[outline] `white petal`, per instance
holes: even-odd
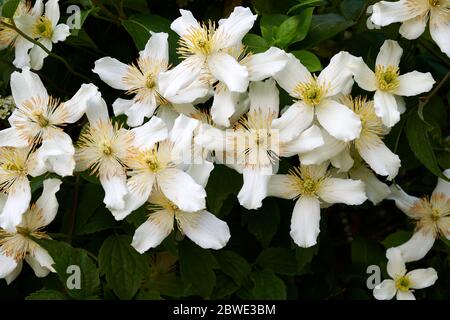
[[[286,66],[288,59],[286,52],[280,49],[275,47],[271,47],[266,51],[262,53],[253,54],[241,61],[242,64],[247,68],[249,76],[249,81],[260,81],[273,76],[280,71]]]
[[[101,96],[100,91],[95,94],[86,101],[86,115],[91,126],[95,126],[101,123],[109,123],[110,121],[108,113],[108,109],[105,101]]]
[[[53,27],[56,26],[56,25],[59,20],[60,16],[60,12],[58,2],[58,0],[50,0],[46,2],[45,7],[45,16],[48,17],[51,22]]]
[[[337,139],[345,141],[349,141],[354,139],[359,136],[361,129],[361,122],[359,118],[355,113],[345,106],[331,99],[324,99],[316,109],[316,115],[319,122],[327,131],[331,135]]]
[[[103,201],[106,207],[111,210],[112,209],[121,210],[125,208],[125,197],[128,192],[126,177],[124,171],[123,173],[117,172],[117,174],[113,176],[100,176],[100,181],[103,188],[105,192],[105,196]]]
[[[345,148],[344,150],[337,155],[330,159],[332,166],[340,170],[338,171],[340,172],[347,172],[353,167],[354,163],[354,161],[350,153],[350,149],[349,148]]]
[[[407,274],[408,277],[411,282],[411,288],[414,289],[421,289],[426,288],[433,285],[436,281],[438,277],[436,270],[433,268],[428,268],[426,269],[418,269],[411,271]]]
[[[280,156],[289,157],[301,153],[305,153],[313,150],[324,145],[324,141],[321,130],[316,125],[312,125],[312,126],[304,131],[296,138],[291,141],[284,143],[283,144],[280,150]],[[284,112],[283,117],[285,113]]]
[[[428,19],[428,15],[424,14],[426,15],[419,15],[411,19],[403,21],[399,30],[399,33],[405,38],[410,40],[417,39],[425,30]]]
[[[219,21],[219,26],[215,34],[220,43],[221,48],[227,48],[236,45],[240,44],[242,39],[248,31],[252,28],[257,16],[252,14],[250,8],[239,7],[235,7],[233,11],[227,19],[223,19]]]
[[[146,222],[145,222],[140,226],[135,231],[131,245],[141,254],[148,250],[148,249],[156,247],[170,234],[173,229],[174,222],[174,218],[173,214],[165,210],[161,210],[163,211],[158,211],[151,214]]]
[[[386,256],[388,260],[387,265],[387,271],[390,277],[394,279],[404,276],[406,272],[405,262],[403,258],[400,250],[396,248],[391,248],[386,251]]]
[[[298,196],[298,194],[293,187],[291,178],[287,175],[277,174],[277,175],[271,175],[268,183],[267,196],[275,197],[285,199],[292,199]]]
[[[272,121],[272,129],[277,129],[279,133],[279,137],[281,141],[285,142],[290,141],[297,137],[302,132],[311,125],[314,117],[314,109],[311,107],[301,102],[297,102],[291,106],[283,113],[281,117]]]
[[[250,111],[258,112],[262,112],[266,114],[273,114],[277,116],[279,111],[279,92],[276,86],[276,82],[272,79],[269,79],[265,81],[252,82],[249,87]]]
[[[167,33],[161,32],[159,33],[152,33],[143,51],[141,52],[141,56],[147,58],[151,61],[159,62],[164,65],[168,65],[169,61],[168,35]]]
[[[60,42],[66,40],[67,37],[70,36],[70,29],[68,25],[64,24],[59,24],[54,28],[52,38],[52,42],[55,43]]]
[[[152,98],[142,101],[135,101],[131,106],[131,107],[124,112],[127,117],[127,126],[134,127],[139,126],[143,124],[145,118],[149,118],[153,115],[155,110],[157,106],[156,103],[156,99]]]
[[[235,58],[230,55],[226,53],[220,53],[218,52],[213,54],[208,57],[208,66],[211,73],[216,79],[226,84],[230,91],[238,92],[242,92],[246,91],[249,83],[248,72],[246,68],[238,63]]]
[[[292,96],[296,96],[294,90],[298,84],[307,82],[311,79],[312,75],[304,65],[293,55],[289,53],[287,54],[288,58],[286,66],[279,72],[273,76],[274,78],[281,87]]]
[[[435,241],[435,236],[432,232],[428,232],[424,230],[419,229],[414,233],[410,239],[401,245],[395,248],[401,251],[401,253],[405,262],[409,262],[421,260],[429,251],[432,248]]]
[[[8,197],[5,203],[2,211],[0,215],[0,226],[4,229],[10,231],[14,231],[16,226],[20,224],[24,212],[28,210],[31,198],[31,191],[29,182],[27,178],[21,178],[15,182],[11,190],[9,190]]]
[[[375,111],[377,116],[381,118],[384,125],[390,128],[394,126],[400,119],[400,114],[395,97],[394,95],[388,92],[377,90],[374,95],[374,105]]]
[[[398,67],[403,51],[403,50],[399,45],[397,41],[391,40],[386,40],[381,47],[376,59],[376,65],[385,66],[383,67],[393,66]]]
[[[63,177],[72,175],[75,167],[74,155],[75,151],[70,136],[63,132],[58,133],[60,134],[55,134],[51,140],[44,140],[41,146],[36,153],[36,160],[41,163],[39,166],[46,168],[48,172],[53,172]]]
[[[438,178],[438,182],[433,192],[433,194],[441,193],[445,195],[446,197],[450,197],[450,182],[448,182],[442,179],[443,178]],[[450,169],[446,169],[443,173],[447,178],[450,178]]]
[[[209,83],[200,78],[195,80],[187,86],[178,90],[174,95],[166,95],[163,97],[173,104],[184,104],[195,103],[193,104],[201,103],[202,98],[207,100],[211,95]]]
[[[14,47],[15,51],[14,61],[13,62],[14,66],[20,69],[21,68],[30,66],[30,60],[29,51],[34,45],[33,43],[20,36],[18,36],[15,43]]]
[[[437,9],[432,9],[430,19],[430,30],[431,36],[443,53],[444,52],[450,58],[450,43],[449,39],[450,29],[450,13],[448,9],[448,3],[447,5],[447,10]]]
[[[377,88],[377,84],[375,74],[365,63],[362,59],[363,58],[358,58],[354,64],[353,63],[353,68],[354,78],[359,87],[367,91],[375,91]]]
[[[43,66],[44,59],[48,56],[48,53],[45,51],[39,46],[35,45],[30,51],[30,65],[33,70],[41,70]],[[51,40],[47,38],[42,38],[38,40],[48,51],[52,51],[52,49],[53,45]]]
[[[116,59],[109,57],[105,57],[95,61],[95,66],[92,71],[97,74],[98,74],[102,81],[103,81],[113,88],[120,90],[129,90],[131,87],[131,85],[124,83],[123,78],[127,74],[128,70],[128,66],[121,62]]]
[[[160,73],[158,77],[158,84],[160,92],[163,96],[169,99],[179,93],[179,91],[188,87],[195,81],[200,77],[200,74],[204,65],[204,61],[200,60],[195,55],[184,60],[174,68],[169,70],[165,72]]]
[[[411,196],[405,193],[398,185],[394,184],[389,188],[391,189],[391,193],[388,198],[390,200],[394,200],[396,204],[396,206],[406,214],[411,217],[415,218],[415,214],[412,210],[412,209],[417,201],[420,201],[420,199],[416,197]]]
[[[351,170],[350,173],[351,178],[363,181],[365,186],[365,191],[368,198],[372,203],[376,205],[387,197],[390,193],[390,187],[383,183],[374,175],[372,171],[363,166],[360,166]]]
[[[73,123],[77,121],[82,117],[86,110],[87,102],[88,100],[98,94],[98,89],[95,85],[91,84],[83,84],[80,88],[70,100],[64,102],[64,110],[68,112],[67,116],[64,119],[66,123]]]
[[[43,189],[42,194],[36,202],[36,209],[40,212],[42,216],[40,220],[42,221],[42,227],[47,225],[51,223],[54,219],[57,213],[59,205],[56,197],[56,193],[60,190],[60,186],[62,181],[58,179],[46,179],[43,183]]]
[[[22,270],[23,266],[23,262],[21,261],[19,261],[13,271],[4,277],[8,285],[12,283],[20,274]]]
[[[352,66],[354,59],[349,53],[342,51],[332,57],[328,66],[321,71],[318,77],[318,82],[323,84],[327,86],[327,96],[333,96],[343,92],[347,88],[347,84],[351,81],[353,74]]]
[[[168,137],[168,133],[167,128],[163,120],[155,116],[143,125],[139,127],[135,128],[130,131],[134,136],[133,146],[140,149],[152,148],[156,142],[162,141]]]
[[[383,1],[379,2],[373,5],[372,9],[373,11],[371,18],[372,22],[377,25],[381,26],[385,26],[395,22],[399,22],[407,20],[413,18],[421,13],[420,11],[418,12],[415,8],[410,6],[410,2],[406,0],[402,0],[393,2]]]
[[[396,295],[396,299],[399,300],[416,300],[415,297],[411,291],[404,291],[398,290]]]
[[[45,101],[48,97],[47,91],[44,86],[38,75],[30,71],[30,68],[24,67],[21,73],[16,71],[11,75],[11,89],[14,100],[17,106],[20,107],[24,101],[31,99],[33,97],[40,97]]]
[[[191,158],[193,135],[194,131],[200,123],[198,120],[188,117],[182,114],[180,114],[175,121],[169,136],[169,140],[173,142],[173,149],[172,149],[175,154],[180,154],[187,159]]]
[[[180,17],[173,21],[170,27],[171,29],[181,36],[187,35],[193,29],[199,28],[200,26],[199,24],[192,14],[191,11],[180,9],[181,17]]]
[[[210,112],[213,121],[217,124],[225,127],[229,127],[230,123],[229,118],[234,114],[239,97],[239,93],[229,91],[224,85],[223,87],[219,88],[214,91],[214,97]]]
[[[6,277],[14,271],[18,264],[14,258],[7,256],[2,252],[0,252],[0,279],[4,279]]]
[[[130,108],[131,108],[134,103],[134,101],[133,99],[127,100],[128,99],[117,98],[114,102],[112,106],[113,108],[114,115],[117,116],[124,114]]]
[[[392,91],[395,94],[401,96],[414,96],[426,92],[430,91],[433,86],[435,82],[430,72],[424,73],[414,71],[402,75],[398,77],[399,85],[396,89]]]
[[[396,176],[401,165],[400,158],[395,154],[380,140],[371,144],[357,144],[358,151],[361,156],[374,171],[378,174],[383,176],[387,176],[387,180],[392,180]]]
[[[196,144],[201,146],[208,150],[214,150],[218,152],[222,151],[226,151],[227,147],[227,139],[226,132],[212,126],[208,124],[202,124],[199,126],[199,130],[194,140]]]
[[[391,300],[395,295],[397,291],[397,289],[394,281],[390,279],[388,279],[383,281],[378,285],[374,288],[373,293],[374,297],[378,300]]]
[[[181,209],[179,210],[191,212],[198,211],[204,209],[206,206],[205,197],[206,199],[206,193],[203,187],[196,183],[193,178],[186,173],[178,169],[166,169],[157,175],[157,182],[165,196]]]
[[[38,246],[38,247],[34,249],[33,253],[29,256],[28,257],[33,259],[36,264],[34,266],[30,264],[33,268],[37,277],[45,277],[48,273],[50,271],[55,272],[53,267],[54,261],[53,259],[46,250],[41,247]],[[27,258],[27,262],[30,263],[30,262]]]
[[[343,203],[349,205],[358,205],[364,202],[367,198],[365,193],[364,184],[362,181],[358,180],[347,179],[333,178],[327,178],[322,182],[318,192],[319,197],[328,203]]]
[[[304,153],[300,153],[299,156],[300,162],[305,165],[319,164],[323,163],[328,160],[337,155],[341,152],[347,147],[348,143],[337,139],[328,134],[325,130],[321,130],[321,134],[324,144],[310,151]]]
[[[299,246],[305,248],[313,246],[317,243],[317,238],[320,231],[320,206],[319,201],[315,198],[301,196],[297,201],[293,210],[292,218],[291,219],[290,234],[295,243]]]
[[[15,128],[11,127],[11,128],[4,129],[0,131],[0,145],[1,147],[5,147],[9,146],[19,148],[23,148],[28,146],[28,141],[21,138],[21,137],[19,133]]]
[[[262,201],[267,195],[268,183],[271,175],[267,174],[261,170],[257,168],[256,169],[250,168],[244,168],[243,173],[243,185],[238,195],[238,199],[240,204],[247,209],[259,209],[262,205]]]
[[[206,186],[211,172],[214,168],[214,164],[211,162],[204,160],[202,164],[191,164],[186,172],[187,173],[193,178],[195,182],[205,188]]]
[[[227,243],[230,237],[230,231],[227,223],[219,219],[214,215],[204,210],[196,212],[178,212],[177,219],[179,226],[183,233],[199,246],[205,249],[213,249],[217,250],[223,248]]]

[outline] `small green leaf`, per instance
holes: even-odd
[[[286,286],[282,280],[278,277],[270,270],[265,269],[260,271],[256,271],[251,274],[250,277],[254,284],[254,288],[250,291],[254,299],[269,300],[286,300]]]
[[[248,34],[244,37],[243,42],[247,47],[248,51],[254,53],[258,53],[266,51],[269,47],[265,39],[257,35],[253,34]]]
[[[1,9],[1,15],[6,18],[12,18],[14,15],[18,6],[21,1],[22,0],[9,0],[4,3]]]
[[[106,280],[118,297],[122,299],[131,299],[136,293],[140,286],[142,281],[149,273],[149,264],[145,255],[140,255],[130,244],[132,240],[130,236],[122,235],[113,235],[106,239],[100,249],[98,258],[99,262],[100,273],[106,275]]]
[[[260,28],[262,37],[265,39],[268,44],[272,44],[273,40],[275,39],[275,35],[279,26],[287,19],[289,18],[288,16],[281,14],[263,14],[261,17],[260,24]]]
[[[221,250],[214,253],[214,255],[217,261],[222,272],[233,279],[236,284],[241,285],[248,276],[251,270],[251,267],[247,261],[239,255],[232,251],[225,250]]]
[[[311,72],[314,72],[322,70],[322,66],[320,61],[318,57],[314,54],[308,51],[304,50],[296,50],[298,51],[293,51],[291,52],[295,57],[299,59],[304,66]]]
[[[308,7],[313,7],[322,6],[324,3],[324,1],[320,0],[298,0],[299,4],[295,5],[288,10],[287,14],[290,14],[300,10],[301,9]]]
[[[268,248],[263,250],[257,258],[257,262],[261,267],[269,269],[276,273],[280,274],[289,275],[294,275],[298,273],[298,268],[296,259],[295,252],[286,248]]]
[[[199,247],[189,240],[186,239],[179,244],[179,260],[181,277],[184,283],[190,286],[190,291],[203,297],[208,297],[212,294],[216,281],[216,277],[213,268],[217,268],[217,262],[212,254],[208,251]]]
[[[25,300],[66,300],[66,298],[63,293],[60,292],[56,290],[48,289],[42,289],[40,290],[32,293],[25,298]]]
[[[411,231],[399,230],[395,232],[386,237],[381,243],[387,248],[395,247],[400,245],[406,242],[411,236]]]
[[[298,15],[291,17],[287,19],[278,27],[273,44],[278,46],[284,48],[288,46],[293,43],[303,40],[306,36],[308,32],[311,23],[312,15],[314,8],[308,8],[303,11]]]
[[[374,264],[379,264],[384,258],[384,254],[376,243],[370,242],[360,237],[356,237],[351,243],[351,254],[352,262],[360,264],[367,266]]]
[[[340,9],[342,13],[345,18],[353,20],[357,20],[358,18],[362,13],[366,6],[366,0],[343,0],[340,4]]]
[[[296,247],[295,251],[296,257],[298,269],[299,269],[299,272],[302,272],[305,267],[309,264],[310,264],[315,255],[317,255],[318,251],[318,245],[315,245],[315,246],[307,248]]]

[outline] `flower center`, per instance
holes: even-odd
[[[42,16],[37,21],[34,26],[35,35],[45,38],[51,38],[53,34],[53,28],[52,23],[48,17]]]
[[[153,89],[156,85],[156,78],[152,73],[148,73],[146,77],[146,84],[145,84],[148,89]]]
[[[100,147],[102,151],[102,153],[108,156],[112,154],[112,146],[110,141],[109,141],[106,140],[101,143]]]
[[[432,208],[431,210],[431,214],[430,216],[432,221],[436,222],[440,220],[441,216],[441,212],[440,212],[439,208]]]
[[[294,93],[302,100],[307,104],[313,106],[319,105],[322,100],[326,94],[327,90],[325,86],[320,84],[314,77],[309,82],[305,83],[299,83],[294,89]]]
[[[403,291],[409,291],[409,290],[411,286],[411,282],[407,276],[405,274],[405,276],[398,278],[395,283],[398,290]]]
[[[179,39],[179,43],[180,47],[176,50],[181,56],[186,58],[191,55],[199,55],[208,56],[214,51],[215,45],[214,35],[215,31],[215,25],[212,21],[207,24],[204,24],[199,27],[195,27],[190,30],[189,34]]]
[[[395,89],[399,86],[399,80],[398,82],[399,72],[399,68],[395,66],[389,66],[385,67],[381,65],[377,65],[375,69],[375,73],[378,84],[378,87],[382,90],[387,91]]]
[[[299,195],[316,197],[321,184],[325,176],[319,177],[314,166],[303,166],[301,167],[296,167],[288,171],[288,175],[291,179],[291,182],[289,188],[293,188],[297,191]]]
[[[36,121],[41,128],[44,128],[48,126],[49,124],[49,120],[44,116],[42,111],[41,110],[37,110],[33,112],[33,116],[34,116]]]
[[[155,173],[161,170],[162,169],[162,165],[161,164],[158,160],[157,153],[153,150],[149,152],[144,156],[144,161],[147,167],[151,172]]]
[[[441,0],[428,0],[430,8],[431,7],[435,7],[439,5],[440,1]]]

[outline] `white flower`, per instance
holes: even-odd
[[[7,229],[13,228],[21,222],[23,213],[28,209],[31,198],[31,192],[30,183],[28,179],[28,175],[34,176],[38,176],[44,173],[40,169],[37,163],[36,156],[29,148],[0,147],[0,196],[4,197],[4,202],[0,211],[0,227]]]
[[[317,166],[302,166],[291,169],[287,175],[273,175],[269,182],[268,195],[286,199],[297,199],[294,208],[291,221],[291,229],[290,234],[295,243],[301,247],[309,247],[314,246],[317,242],[317,237],[320,231],[320,207],[327,204],[342,203],[349,205],[358,205],[364,202],[367,198],[364,191],[364,183],[358,180],[344,179],[332,177],[327,171],[328,163]]]
[[[349,171],[353,166],[354,162],[351,156],[356,154],[360,156],[377,174],[387,176],[388,180],[392,180],[397,174],[401,164],[399,157],[387,148],[382,139],[388,132],[378,116],[376,115],[373,101],[368,101],[364,98],[358,98],[344,97],[339,100],[356,114],[361,119],[361,131],[359,136],[353,140],[348,142],[339,141],[323,132],[325,142],[324,145],[308,152],[299,155],[302,165],[319,164],[330,159],[333,166],[343,171]]]
[[[247,68],[242,65],[226,50],[241,44],[241,40],[252,27],[257,16],[252,14],[249,8],[235,7],[233,11],[228,18],[219,20],[217,29],[215,23],[200,24],[194,17],[190,11],[180,10],[181,16],[171,23],[171,28],[180,36],[178,52],[184,60],[172,70],[161,74],[160,82],[164,96],[172,96],[184,89],[199,79],[208,86],[218,80],[226,85],[231,92],[243,92],[248,88],[249,77]]]
[[[182,210],[190,212],[202,210],[206,205],[205,201],[206,193],[203,187],[196,182],[185,170],[187,169],[186,158],[191,156],[190,150],[193,132],[199,121],[180,115],[175,122],[169,136],[166,126],[162,120],[154,116],[151,120],[141,127],[133,129],[135,138],[133,144],[136,150],[127,162],[129,178],[127,184],[129,192],[125,197],[125,206],[123,210],[110,210],[118,221],[145,204],[153,190],[160,189],[165,196]]]
[[[114,115],[125,114],[128,118],[126,123],[130,126],[141,126],[145,117],[151,117],[154,113],[157,107],[169,103],[168,98],[163,95],[160,89],[159,80],[159,74],[166,71],[169,67],[168,37],[168,33],[152,33],[144,49],[140,53],[137,62],[134,64],[127,65],[111,57],[105,57],[96,61],[93,72],[98,74],[102,80],[112,87],[119,90],[126,90],[126,94],[134,96],[130,100],[118,98],[113,104]],[[207,90],[199,93],[191,85],[187,94],[195,99],[197,95],[205,95]],[[184,102],[179,96],[177,103]]]
[[[113,125],[108,115],[108,110],[105,102],[99,93],[87,101],[87,105],[86,114],[90,125],[82,130],[77,146],[75,157],[77,171],[84,171],[91,168],[91,174],[96,174],[99,178],[105,193],[104,203],[108,209],[123,209],[125,205],[124,198],[128,191],[126,183],[126,167],[125,163],[132,154],[134,150],[133,145],[134,136],[133,132],[120,127],[117,123]]]
[[[249,95],[250,99],[250,111],[241,118],[232,130],[223,131],[208,125],[203,125],[196,139],[196,143],[210,150],[216,151],[216,158],[219,152],[226,152],[226,158],[224,162],[243,174],[244,185],[238,195],[239,203],[248,209],[256,209],[262,205],[262,201],[267,195],[267,186],[270,175],[277,172],[277,161],[279,157],[287,157],[316,148],[323,143],[320,131],[315,125],[307,130],[292,119],[300,117],[300,108],[291,107],[278,119],[279,107],[279,93],[274,79],[269,79],[264,82],[251,82]]]
[[[406,194],[400,187],[395,185],[391,186],[391,194],[388,199],[395,200],[397,207],[416,222],[416,230],[412,237],[405,243],[397,247],[401,252],[406,262],[415,261],[422,259],[432,247],[436,238],[441,235],[450,240],[450,183],[439,178],[437,185],[430,198],[425,197],[421,199]],[[448,177],[450,177],[450,168],[443,172]]]
[[[375,205],[376,205],[389,196],[391,192],[389,186],[379,180],[373,172],[363,164],[354,165],[352,169],[350,169],[349,174],[350,178],[364,182],[365,188],[365,192],[369,200]]]
[[[60,17],[60,13],[58,0],[48,0],[45,5],[45,14],[43,11],[42,5],[38,7],[40,10],[39,15],[32,26],[33,38],[35,39],[51,52],[53,43],[64,41],[70,34],[70,28],[65,24],[58,24]],[[30,66],[32,69],[39,70],[42,68],[44,59],[49,55],[40,47],[34,44],[29,54],[30,56]]]
[[[352,61],[350,54],[341,51],[332,58],[329,65],[316,77],[311,74],[292,54],[288,54],[289,60],[286,67],[280,72],[274,76],[279,85],[298,101],[293,104],[291,108],[296,108],[300,110],[298,118],[292,120],[305,129],[310,126],[316,115],[318,121],[328,133],[337,139],[345,141],[351,141],[359,135],[362,126],[358,117],[353,112],[343,105],[335,100],[334,98],[348,91],[348,87],[353,83],[351,71],[348,64]]]
[[[373,291],[374,297],[378,300],[391,300],[395,295],[397,300],[415,300],[415,297],[413,293],[415,289],[423,289],[432,286],[438,278],[436,271],[432,268],[414,270],[407,273],[404,261],[400,251],[395,248],[387,249],[386,255],[388,259],[387,268],[387,272],[392,279],[385,280],[375,287]]]
[[[202,210],[193,212],[187,212],[182,210],[175,204],[164,196],[160,190],[154,190],[149,199],[149,208],[150,213],[147,220],[137,229],[133,237],[132,245],[138,252],[143,253],[149,249],[156,247],[171,233],[174,228],[175,220],[179,230],[202,248],[207,249],[220,249],[224,247],[230,238],[230,232],[227,224],[206,210]]]
[[[373,5],[371,19],[374,24],[381,26],[385,26],[398,21],[402,23],[399,31],[402,36],[408,39],[417,39],[425,30],[429,18],[430,21],[430,35],[444,53],[450,57],[450,0],[402,0],[393,2],[382,1]]]
[[[41,197],[28,210],[23,216],[21,223],[15,228],[0,229],[0,278],[4,278],[9,285],[20,273],[22,269],[23,259],[27,262],[34,271],[37,277],[43,277],[47,276],[49,272],[55,272],[52,266],[54,262],[48,252],[37,244],[32,238],[41,239],[49,239],[49,236],[42,229],[53,221],[58,211],[58,203],[55,195],[59,190],[61,181],[57,179],[46,179],[43,184],[43,191]],[[0,194],[0,209],[4,204],[4,200]]]
[[[97,92],[97,88],[91,84],[83,84],[76,94],[70,100],[63,102],[49,96],[39,77],[25,66],[21,73],[15,71],[11,76],[11,90],[17,107],[8,120],[12,127],[0,131],[0,146],[7,146],[24,147],[28,146],[37,147],[36,156],[44,173],[46,171],[54,172],[61,176],[71,175],[75,165],[73,157],[75,151],[70,136],[63,131],[64,125],[76,122],[83,116],[86,106],[86,101]]]
[[[354,79],[361,88],[367,91],[375,91],[374,98],[374,105],[376,113],[387,127],[393,127],[400,119],[400,114],[405,111],[405,103],[402,96],[414,96],[430,90],[435,82],[431,74],[414,71],[400,75],[399,64],[403,51],[396,41],[390,40],[386,40],[382,46],[376,60],[375,73],[368,67],[361,58],[355,59],[353,64],[354,72]]]

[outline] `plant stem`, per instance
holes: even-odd
[[[41,48],[44,52],[56,59],[62,62],[68,70],[70,72],[80,78],[88,82],[91,82],[91,80],[83,74],[79,73],[73,69],[67,61],[62,57],[54,53],[49,50],[42,44],[26,34],[15,26],[14,21],[12,25],[3,21],[0,21],[0,24],[15,31],[21,36],[30,42],[36,45]]]
[[[419,102],[418,107],[418,111],[419,115],[423,121],[423,109],[424,107],[431,99],[441,88],[446,82],[450,77],[450,70],[449,70],[446,75],[442,78],[432,91],[426,96],[425,97],[420,99]]]

